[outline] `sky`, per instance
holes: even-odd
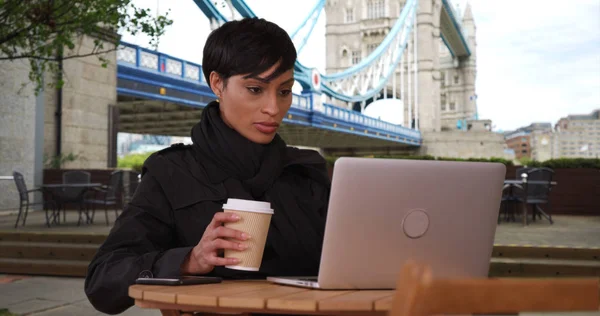
[[[600,107],[600,0],[574,0],[570,1],[540,0],[469,0],[477,28],[477,71],[476,88],[479,117],[483,119],[491,119],[496,130],[511,130],[537,122],[555,123],[562,117],[572,114],[587,114]],[[203,45],[210,31],[208,20],[192,0],[133,0],[136,5],[149,7],[162,13],[170,9],[169,15],[174,21],[160,41],[159,51],[186,60],[202,64]],[[278,24],[290,33],[299,25],[315,4],[315,0],[245,0],[257,15]],[[323,12],[308,42],[299,57],[301,63],[325,71],[325,12]],[[123,41],[148,47],[148,38],[123,34]],[[452,4],[464,10],[467,0],[451,0]]]

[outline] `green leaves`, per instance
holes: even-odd
[[[44,155],[43,159],[43,163],[46,168],[55,169],[59,169],[63,167],[66,163],[75,161],[79,159],[86,160],[86,159],[79,155],[77,154],[70,153],[66,154],[62,154],[57,156],[53,156],[51,157],[47,155]]]
[[[141,172],[143,165],[145,161],[153,152],[146,152],[148,153],[133,154],[129,154],[118,158],[117,167],[120,168],[129,168],[136,171]]]
[[[159,39],[173,22],[168,17],[169,11],[164,15],[154,16],[150,9],[137,7],[129,0],[31,0],[27,1],[13,0],[0,0],[0,60],[30,59],[29,79],[35,84],[35,92],[38,93],[44,86],[42,73],[50,71],[59,79],[46,85],[60,87],[62,82],[57,63],[61,59],[68,59],[96,55],[104,68],[108,66],[108,60],[102,54],[116,50],[119,43],[118,31],[134,34],[143,33],[150,37],[150,44],[155,50],[158,46]],[[76,50],[77,43],[83,34],[94,38],[94,47],[90,50]]]

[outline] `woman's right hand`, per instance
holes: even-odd
[[[242,243],[224,239],[225,238],[236,239],[240,241],[248,240],[251,237],[246,233],[222,226],[223,223],[235,222],[241,219],[236,215],[231,213],[219,212],[214,215],[211,222],[207,227],[201,239],[186,258],[181,267],[182,274],[206,274],[212,271],[215,266],[235,265],[239,263],[239,260],[235,258],[224,258],[219,256],[220,250],[228,249],[241,251],[247,249],[247,245]]]

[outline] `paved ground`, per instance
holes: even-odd
[[[87,300],[83,291],[83,278],[33,277],[24,277],[5,275],[0,275],[0,310],[7,307],[10,312],[21,315],[57,315],[77,316],[98,315],[104,315],[94,310]],[[544,245],[579,247],[600,247],[600,217],[573,217],[555,216],[555,225],[551,225],[546,221],[538,221],[525,228],[519,223],[503,223],[497,227],[495,244]],[[78,232],[83,233],[106,234],[110,231],[110,226],[106,226],[103,213],[97,213],[95,225],[76,226],[77,214],[73,213],[68,214],[66,224],[47,228],[44,223],[44,214],[39,212],[35,212],[29,215],[26,227],[19,227],[17,231],[56,232]],[[13,227],[16,216],[4,214],[0,219],[0,231],[16,231]],[[143,310],[133,307],[121,315],[161,315],[158,311]],[[540,315],[600,316],[600,312],[588,313],[522,314],[531,316]],[[108,219],[114,223],[114,214]]]
[[[81,316],[106,315],[95,310],[88,301],[83,291],[83,278],[77,278],[33,277],[28,277],[18,280],[7,280],[11,283],[1,283],[11,276],[0,275],[0,309],[6,308],[12,313],[20,315],[53,316]],[[141,315],[160,315],[160,311],[145,310],[133,307],[120,315],[134,316]]]
[[[522,222],[503,222],[497,227],[495,243],[507,245],[513,244],[524,245],[547,246],[558,246],[595,248],[600,246],[600,216],[593,217],[573,216],[553,216],[554,224],[552,225],[546,220],[538,221],[530,223],[529,226],[524,227]]]
[[[533,222],[528,227],[523,227],[522,222],[503,222],[497,227],[495,243],[506,245],[512,244],[523,245],[545,245],[576,247],[600,247],[600,216],[595,217],[553,216],[555,222],[552,226],[546,219]],[[73,211],[67,214],[67,223],[53,226],[49,228],[45,226],[45,218],[43,212],[35,212],[28,215],[26,226],[19,226],[18,231],[52,232],[68,232],[102,234],[108,234],[112,226],[107,226],[103,212],[96,212],[95,224],[77,226],[77,213]],[[0,216],[0,231],[15,231],[14,225],[16,218],[15,214]],[[109,212],[109,224],[114,223],[115,215]]]

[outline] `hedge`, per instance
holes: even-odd
[[[138,172],[141,172],[143,165],[144,161],[154,152],[150,152],[146,153],[136,154],[131,154],[118,158],[117,163],[117,168],[128,168]]]
[[[557,159],[552,159],[541,162],[540,161],[530,160],[523,164],[532,167],[545,167],[553,169],[566,168],[587,168],[600,169],[600,159],[596,158],[561,158]]]
[[[533,160],[520,160],[521,165],[525,165],[531,167],[547,167],[552,169],[569,168],[587,168],[600,169],[600,159],[596,158],[560,158],[558,159],[553,159],[541,162]],[[371,155],[370,158],[395,159],[428,160],[451,161],[495,162],[502,163],[508,166],[514,166],[513,161],[502,158],[495,157],[489,158],[466,158],[436,157],[428,155],[420,156],[372,155]],[[140,154],[131,154],[118,159],[118,168],[129,168],[141,172],[144,161],[152,154],[152,152]],[[329,167],[333,166],[335,162],[339,157],[331,156],[324,157]]]
[[[558,159],[553,159],[541,162],[533,160],[522,160],[520,165],[525,165],[531,167],[547,167],[552,169],[571,168],[587,168],[600,169],[600,159],[596,158],[560,158]],[[502,158],[495,157],[489,158],[458,158],[444,157],[422,156],[402,156],[380,155],[373,156],[367,156],[373,158],[400,159],[433,160],[446,161],[462,161],[485,162],[493,162],[502,163],[509,167],[514,165],[513,161]],[[339,157],[326,157],[327,164],[331,167]]]

